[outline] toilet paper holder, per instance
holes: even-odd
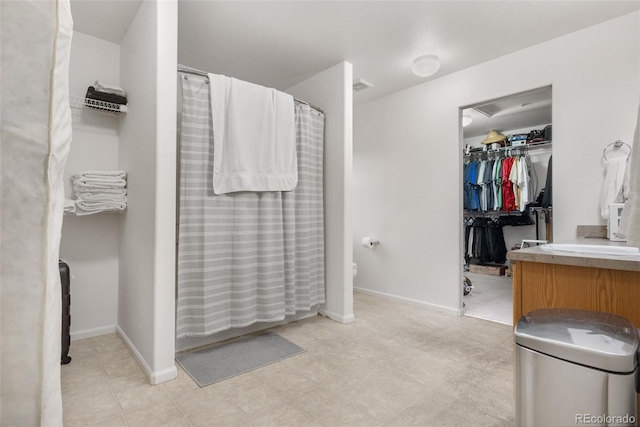
[[[373,248],[381,243],[377,240],[371,237],[364,237],[362,240],[362,246],[366,248]]]

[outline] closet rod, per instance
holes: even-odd
[[[519,151],[523,150],[528,153],[529,149],[534,148],[542,148],[551,146],[552,141],[544,141],[538,142],[514,146],[501,147],[497,149],[493,150],[486,150],[475,148],[468,152],[463,152],[463,157],[468,157],[472,155],[493,153],[496,154],[502,152]]]
[[[190,69],[188,69],[181,67],[177,67],[177,71],[180,72],[196,75],[204,77],[208,77],[208,73],[202,71]],[[307,102],[299,99],[298,98],[294,98],[294,100],[298,102],[308,106],[323,114],[325,113],[322,109]]]

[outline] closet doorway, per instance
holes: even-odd
[[[463,299],[465,315],[508,324],[513,324],[512,277],[513,266],[506,258],[506,252],[552,239],[553,210],[551,181],[552,129],[552,90],[550,86],[474,105],[462,110],[463,150],[460,157],[463,164],[463,233],[464,241],[462,258],[463,268]]]

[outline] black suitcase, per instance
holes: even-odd
[[[59,260],[59,269],[61,281],[62,305],[62,317],[61,340],[61,364],[67,364],[72,360],[68,355],[70,347],[70,273],[69,266],[63,261]]]

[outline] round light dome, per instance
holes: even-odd
[[[413,73],[418,76],[425,77],[430,76],[437,72],[440,67],[440,65],[438,57],[433,55],[426,55],[415,59],[412,68]]]
[[[462,120],[462,126],[465,127],[472,123],[472,117],[468,115],[463,115]]]

